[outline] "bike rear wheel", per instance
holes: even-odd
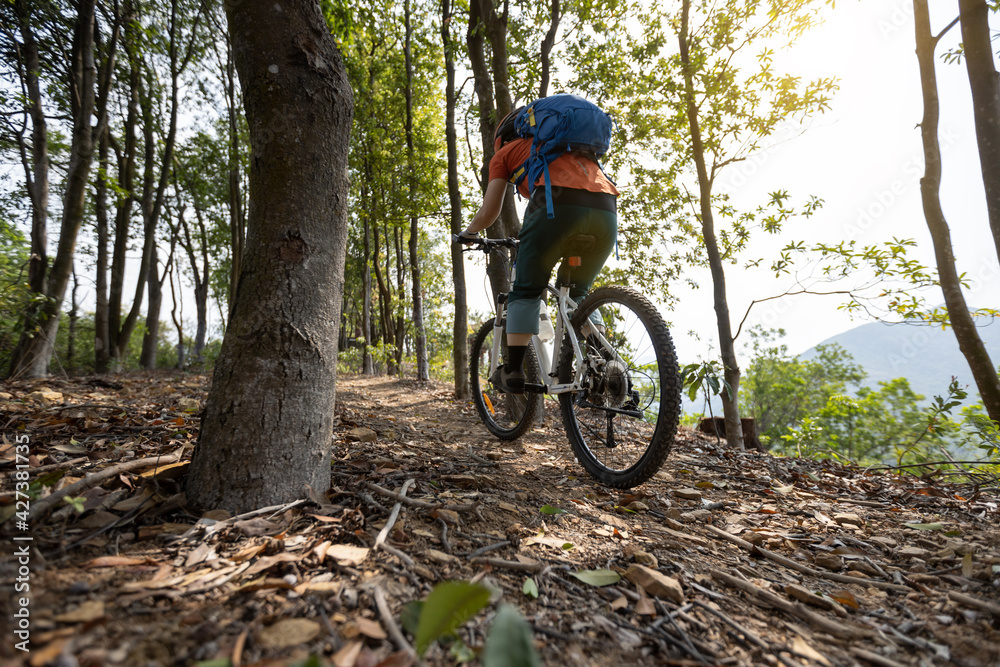
[[[595,479],[614,488],[631,488],[645,482],[657,472],[671,450],[677,430],[681,411],[681,388],[675,349],[667,326],[651,301],[629,288],[609,286],[594,291],[582,301],[573,317],[573,326],[589,365],[584,378],[587,390],[559,395],[564,425],[576,458]],[[573,382],[575,369],[573,350],[567,335],[560,351],[559,382]],[[593,331],[599,331],[607,344],[594,335]]]
[[[493,353],[494,323],[492,319],[481,326],[470,350],[470,376],[473,399],[481,419],[491,433],[502,440],[515,440],[525,433],[532,425],[542,401],[541,394],[508,394],[494,387],[489,381],[490,370]],[[527,383],[541,384],[541,375],[533,348],[529,345],[524,361],[524,370]],[[497,360],[497,366],[504,365],[506,358],[506,341],[501,344],[501,358]]]

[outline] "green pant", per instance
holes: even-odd
[[[558,283],[572,283],[570,295],[577,303],[586,294],[614,247],[617,236],[617,217],[615,212],[582,206],[555,204],[553,218],[548,218],[544,207],[527,215],[521,231],[514,285],[509,295],[507,311],[507,333],[538,333],[540,300],[549,281],[553,269],[563,256],[563,243],[571,237],[580,234],[592,236],[596,242],[588,251],[580,254],[582,265],[571,269],[564,262],[558,272]]]

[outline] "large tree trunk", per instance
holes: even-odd
[[[966,358],[987,412],[992,420],[1000,424],[1000,377],[980,337],[964,298],[960,276],[957,270],[950,237],[950,230],[942,209],[939,195],[942,167],[938,135],[939,105],[934,58],[934,53],[941,35],[933,36],[926,0],[914,0],[916,47],[924,106],[923,118],[920,125],[925,164],[925,171],[920,183],[922,203],[927,224],[932,238],[939,277],[951,325],[962,353]]]
[[[77,237],[83,219],[85,198],[94,148],[94,136],[91,120],[95,106],[95,90],[96,70],[94,52],[95,14],[95,0],[81,0],[75,28],[70,69],[70,101],[73,118],[73,130],[63,203],[63,212],[56,255],[47,277],[46,299],[26,314],[24,331],[12,358],[10,376],[18,378],[36,378],[46,376],[53,353],[60,312],[71,272]]]
[[[730,390],[724,390],[721,396],[724,414],[727,444],[743,451],[743,434],[738,405],[738,396],[740,373],[731,326],[726,290],[723,262],[714,229],[714,219],[711,202],[712,177],[708,172],[695,97],[693,76],[690,65],[688,39],[688,17],[691,0],[684,0],[682,11],[682,21],[679,36],[679,48],[685,84],[684,92],[690,133],[692,142],[692,156],[695,162],[699,185],[700,215],[705,246],[713,282],[713,297],[716,314],[721,356],[724,366],[724,376]]]
[[[408,244],[412,287],[412,315],[414,331],[417,380],[422,381],[429,381],[429,363],[424,325],[421,280],[421,269],[419,259],[419,231],[417,211],[415,209],[417,198],[417,166],[415,162],[415,154],[413,132],[413,74],[411,46],[412,40],[412,28],[410,0],[405,0],[404,14],[405,18],[405,42],[404,49],[406,76],[405,100],[406,106],[406,133],[408,165],[410,220],[410,232]]]
[[[1000,260],[1000,77],[995,69],[990,30],[988,21],[989,11],[986,0],[959,0],[962,40],[973,102],[975,129],[987,204],[988,219],[998,256]]]
[[[454,236],[462,231],[462,205],[458,177],[458,154],[455,115],[456,102],[454,52],[455,46],[450,35],[451,7],[450,0],[442,0],[442,35],[446,72],[446,134],[448,167],[447,178],[450,207],[450,231]],[[470,399],[468,336],[468,307],[462,248],[459,244],[451,244],[451,258],[454,289],[453,358],[455,377],[455,393],[458,400]]]
[[[43,109],[39,76],[41,69],[39,49],[35,35],[31,12],[34,3],[24,0],[18,0],[14,6],[18,21],[22,44],[20,50],[24,75],[24,89],[27,94],[26,103],[28,115],[31,119],[32,129],[29,161],[27,149],[22,145],[22,160],[24,164],[26,187],[31,205],[31,254],[29,260],[28,282],[30,290],[37,294],[45,294],[48,265],[47,244],[47,228],[49,189],[49,169],[47,125]]]
[[[353,101],[345,69],[316,0],[289,3],[247,3],[227,5],[227,16],[251,134],[250,202],[246,245],[233,314],[224,338],[186,486],[187,499],[195,505],[224,508],[235,513],[304,497],[310,490],[321,494],[329,487],[331,442],[333,433],[337,348],[347,231],[347,155]]]
[[[96,294],[94,343],[95,347],[95,372],[100,375],[109,372],[110,358],[110,338],[108,302],[108,243],[109,237],[107,199],[107,181],[109,145],[108,129],[100,135],[99,146],[99,167],[101,171],[96,180],[95,193],[96,247]]]
[[[475,91],[479,107],[480,134],[483,151],[483,163],[480,167],[481,187],[484,193],[488,184],[488,167],[494,153],[494,135],[497,123],[511,111],[511,100],[507,83],[506,18],[497,17],[493,4],[488,0],[471,0],[469,8],[469,19],[467,41]],[[494,224],[486,231],[489,238],[499,238],[518,235],[520,228],[514,203],[513,187],[510,186],[505,196],[499,224]],[[506,271],[507,262],[497,253],[491,253],[488,258],[487,273],[494,294],[508,292],[511,286]],[[493,52],[491,61],[492,67],[487,63],[484,32],[488,35]]]
[[[232,53],[231,36],[227,34],[226,94],[228,118],[229,140],[229,182],[230,244],[231,260],[229,290],[229,314],[232,314],[242,262],[246,235],[241,186],[240,148],[238,111],[235,90],[235,74]]]

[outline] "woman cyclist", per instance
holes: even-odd
[[[571,237],[581,235],[593,236],[594,242],[579,252],[582,263],[573,272],[574,283],[569,296],[578,302],[586,294],[615,246],[617,234],[616,205],[618,190],[602,171],[594,154],[571,150],[548,164],[555,217],[547,217],[544,177],[540,177],[530,195],[527,178],[519,185],[519,193],[529,199],[519,237],[518,268],[507,306],[508,363],[498,368],[490,380],[497,388],[510,393],[523,393],[525,382],[523,362],[531,337],[539,331],[540,302],[554,267],[563,256],[564,243]],[[531,138],[506,138],[518,108],[498,125],[494,141],[495,153],[489,164],[489,178],[482,205],[466,229],[458,236],[460,241],[470,241],[481,231],[491,226],[499,216],[509,181],[528,159],[532,144]],[[567,275],[561,267],[559,277]]]

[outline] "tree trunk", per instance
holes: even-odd
[[[512,110],[506,79],[497,84],[495,72],[506,75],[506,23],[497,17],[492,3],[485,0],[470,0],[467,41],[476,97],[479,104],[480,132],[483,150],[483,163],[480,168],[481,178],[481,187],[484,193],[488,184],[488,167],[494,153],[494,134],[497,123]],[[513,186],[510,186],[505,196],[499,224],[493,224],[486,232],[491,239],[518,235],[520,227],[514,206]],[[487,273],[494,294],[508,292],[511,286],[506,271],[507,262],[497,253],[491,253],[488,258]],[[493,51],[492,61],[493,69],[487,64],[485,44],[483,37],[484,32],[488,33]]]
[[[226,46],[227,50],[226,81],[229,140],[229,186],[230,240],[231,263],[229,287],[229,314],[231,315],[235,302],[245,242],[245,221],[242,207],[239,126],[238,112],[235,91],[235,74],[232,53],[231,36],[227,34]]]
[[[34,3],[27,0],[18,0],[14,6],[17,15],[22,43],[20,50],[24,75],[24,88],[27,94],[26,107],[32,124],[30,161],[25,146],[21,145],[27,191],[31,205],[31,252],[29,262],[28,281],[31,292],[41,295],[46,293],[46,280],[48,268],[47,241],[47,230],[49,187],[49,169],[47,125],[43,109],[39,76],[41,68],[38,44],[34,33],[31,12]]]
[[[94,54],[95,0],[81,0],[74,35],[70,68],[70,101],[73,118],[73,130],[63,203],[63,211],[56,255],[48,275],[44,301],[26,315],[24,330],[12,357],[10,376],[16,378],[37,378],[46,376],[54,350],[55,339],[59,324],[59,316],[70,276],[77,237],[84,214],[85,195],[89,182],[89,173],[94,150],[94,137],[91,120],[95,105],[95,90],[96,70]]]
[[[227,16],[251,135],[250,204],[246,244],[234,310],[220,352],[186,486],[187,499],[196,506],[224,508],[234,513],[302,498],[310,491],[321,495],[329,486],[335,398],[337,347],[347,232],[347,155],[353,103],[345,69],[316,0],[296,3],[247,3],[227,5]]]
[[[691,0],[684,0],[682,8],[682,19],[679,37],[679,48],[685,84],[684,92],[690,133],[692,142],[692,156],[695,162],[699,185],[700,215],[705,246],[713,282],[713,297],[718,329],[721,356],[724,366],[724,376],[730,390],[723,390],[721,397],[723,406],[727,443],[732,447],[744,450],[742,427],[739,413],[738,398],[740,371],[736,355],[727,298],[723,262],[714,230],[714,219],[711,204],[712,177],[708,174],[696,103],[693,76],[690,65],[688,38],[688,17]]]
[[[457,235],[462,229],[462,204],[458,176],[458,153],[455,120],[456,97],[455,84],[454,44],[450,34],[451,0],[442,0],[442,36],[446,73],[446,134],[448,167],[447,178],[450,207],[450,234]],[[451,259],[454,288],[453,363],[455,375],[455,395],[458,400],[467,400],[471,397],[469,381],[468,322],[467,296],[462,248],[459,244],[451,244]]]
[[[109,141],[108,131],[106,128],[99,138],[99,173],[96,179],[94,204],[96,225],[96,302],[94,319],[95,323],[94,341],[95,349],[95,373],[104,375],[109,371],[110,359],[110,344],[108,298],[108,242],[109,238],[107,200],[107,184]]]
[[[374,375],[375,371],[371,354],[372,334],[371,328],[372,318],[371,308],[372,304],[372,298],[371,265],[370,261],[371,255],[370,223],[367,215],[363,215],[363,247],[364,251],[363,264],[363,294],[362,317],[362,334],[364,347],[363,352],[362,374],[367,376]]]
[[[959,0],[962,40],[973,103],[975,129],[987,204],[989,222],[996,249],[998,260],[1000,260],[1000,77],[995,69],[990,30],[988,21],[989,11],[986,0]]]
[[[68,373],[75,374],[77,369],[76,358],[76,345],[77,327],[79,318],[78,305],[78,278],[75,268],[75,261],[72,270],[72,288],[70,292],[70,309],[68,315],[67,347],[65,368]]]
[[[405,26],[405,39],[404,50],[406,77],[405,99],[406,107],[405,130],[406,134],[408,165],[407,174],[409,182],[410,230],[408,245],[412,287],[412,315],[414,331],[417,381],[429,381],[429,364],[423,316],[423,308],[421,288],[421,269],[419,259],[419,230],[417,213],[415,209],[417,198],[417,168],[414,155],[413,120],[413,74],[411,46],[412,40],[412,29],[410,0],[405,0],[404,8]]]
[[[560,11],[560,0],[551,0],[551,19],[549,29],[541,45],[540,52],[540,60],[542,69],[539,90],[539,97],[546,97],[548,93],[551,66],[550,59],[551,51],[554,46],[560,20],[561,16]]]
[[[917,53],[924,106],[923,118],[920,125],[925,164],[925,171],[920,183],[922,205],[933,243],[940,281],[950,322],[961,351],[969,365],[987,413],[994,422],[1000,424],[1000,377],[980,337],[962,292],[961,277],[957,270],[950,237],[950,230],[942,209],[939,194],[942,168],[938,136],[939,104],[934,58],[934,53],[941,35],[933,36],[926,0],[913,0]]]
[[[158,265],[158,248],[154,240],[149,268],[146,281],[148,294],[147,313],[140,357],[140,366],[147,370],[155,370],[158,350],[159,319],[162,302],[162,285]]]

